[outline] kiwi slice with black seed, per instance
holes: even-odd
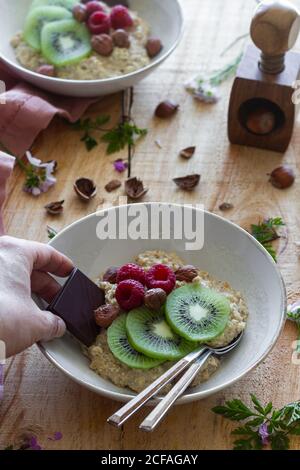
[[[42,54],[50,63],[58,67],[75,63],[88,56],[91,51],[91,43],[90,34],[86,26],[83,24],[71,19],[72,20],[65,20],[49,23],[42,28],[41,40]]]
[[[48,6],[57,6],[65,8],[71,11],[73,9],[74,5],[79,3],[79,0],[33,0],[33,1],[30,8],[31,10],[38,7],[43,6],[43,7]]]
[[[164,361],[158,359],[154,359],[146,356],[133,349],[128,340],[126,330],[126,319],[127,315],[123,314],[116,318],[112,324],[107,331],[107,337],[108,343],[110,350],[115,357],[121,362],[132,368],[147,369],[155,367],[159,365]]]
[[[196,348],[195,343],[189,342],[172,331],[165,319],[164,311],[152,311],[145,307],[140,307],[129,312],[127,317],[126,328],[129,341],[136,350],[150,357],[167,360],[176,360],[181,358]]]
[[[227,298],[215,290],[201,287],[199,284],[189,284],[174,290],[168,297],[165,306],[166,318],[171,327],[181,336],[191,341],[204,342],[212,340],[221,334],[225,328],[229,318],[230,310],[230,304]]]
[[[46,23],[72,18],[72,14],[66,9],[61,7],[51,6],[47,6],[45,7],[39,7],[32,10],[28,15],[26,19],[24,30],[24,38],[27,43],[32,47],[37,50],[41,50],[41,32]]]

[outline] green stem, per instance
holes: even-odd
[[[234,62],[224,67],[224,68],[217,72],[213,75],[211,77],[209,80],[210,84],[214,86],[218,86],[219,85],[226,80],[232,75],[235,73],[238,66],[241,60],[243,54],[239,54],[237,58],[234,61]]]
[[[23,171],[27,174],[28,174],[28,169],[22,160],[17,157],[15,157],[18,164]]]

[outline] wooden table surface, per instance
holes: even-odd
[[[299,177],[300,126],[297,122],[292,142],[285,155],[259,150],[229,145],[226,133],[226,118],[231,80],[222,86],[222,99],[217,105],[203,105],[196,101],[184,90],[184,83],[203,67],[210,70],[235,57],[243,44],[238,45],[221,60],[220,55],[224,47],[239,35],[247,32],[255,1],[251,0],[182,0],[186,21],[185,36],[179,48],[161,68],[136,87],[133,114],[138,125],[149,128],[149,135],[138,144],[133,163],[133,175],[141,178],[150,190],[144,200],[184,203],[203,203],[208,210],[219,213],[218,205],[225,201],[233,203],[234,209],[225,216],[244,227],[264,217],[281,216],[287,224],[286,237],[280,241],[279,265],[286,283],[289,301],[300,297],[300,266],[296,243],[300,239],[300,218],[299,213],[300,177],[290,190],[280,191],[269,185],[267,174],[283,162],[289,162]],[[121,431],[106,424],[106,418],[119,408],[119,404],[90,392],[70,380],[45,359],[36,346],[8,361],[5,376],[5,396],[0,408],[0,449],[12,443],[23,430],[34,429],[46,449],[232,449],[230,431],[235,426],[210,412],[211,408],[229,398],[240,397],[248,401],[250,393],[255,393],[263,401],[272,400],[278,406],[300,398],[300,368],[291,363],[291,343],[296,337],[296,328],[291,324],[287,324],[276,346],[268,357],[259,367],[233,386],[207,399],[173,409],[164,422],[154,434],[145,434],[137,429],[140,418],[133,418]],[[112,163],[116,156],[106,157],[103,144],[88,154],[79,140],[79,135],[56,118],[47,130],[40,135],[33,147],[34,154],[45,160],[56,159],[59,165],[58,182],[50,191],[37,199],[21,192],[24,176],[17,167],[10,181],[9,194],[5,206],[5,221],[9,235],[47,242],[46,224],[50,224],[58,230],[79,218],[94,211],[103,197],[106,202],[116,202],[122,190],[107,194],[103,186],[115,176]],[[80,176],[93,177],[99,188],[97,197],[87,205],[80,202],[72,188],[74,180]],[[180,111],[174,119],[164,122],[153,119],[153,110],[160,101],[169,97],[180,103]],[[193,193],[184,193],[176,188],[171,178],[193,172],[199,173],[203,176],[199,186]],[[95,116],[100,113],[110,113],[117,121],[120,110],[120,94],[107,98],[91,108],[88,115]],[[46,215],[43,206],[48,202],[65,198],[65,209],[62,217],[54,218]],[[180,149],[191,145],[197,145],[197,154],[187,162],[177,156]],[[53,443],[46,437],[56,431],[63,432],[63,439]],[[300,448],[300,440],[296,438],[292,441],[292,448]],[[155,143],[156,138],[162,142],[161,150]],[[126,158],[126,151],[117,156]]]

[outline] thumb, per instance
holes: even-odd
[[[48,311],[40,311],[40,319],[38,328],[36,332],[37,336],[36,341],[46,341],[63,336],[66,330],[66,326],[63,320],[59,317],[55,315]]]

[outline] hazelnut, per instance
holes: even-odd
[[[120,311],[119,307],[116,305],[106,304],[99,307],[99,308],[94,311],[94,315],[97,325],[103,328],[108,328],[117,317],[119,315]]]
[[[130,46],[130,40],[129,35],[126,31],[122,29],[118,29],[112,34],[112,38],[115,45],[116,46],[122,48],[129,48]]]
[[[36,72],[43,75],[53,77],[55,76],[55,69],[53,65],[52,65],[44,64],[46,65],[42,65],[37,68]]]
[[[145,299],[144,297],[145,306],[152,310],[159,310],[164,304],[166,300],[167,296],[166,292],[163,289],[159,288],[149,289],[145,294]]]
[[[165,119],[170,117],[176,113],[179,107],[179,105],[169,100],[165,100],[158,105],[155,111],[155,116],[159,117],[160,118]]]
[[[152,58],[153,58],[160,53],[159,52],[162,50],[162,43],[160,39],[156,38],[149,38],[146,44],[146,49],[149,57]]]
[[[276,118],[273,112],[269,111],[266,107],[260,107],[248,113],[246,122],[246,126],[249,131],[255,134],[260,135],[266,135],[272,132],[276,125]]]
[[[110,193],[111,192],[119,188],[122,184],[120,180],[114,179],[116,180],[111,180],[110,182],[105,185],[105,190]]]
[[[86,21],[88,17],[88,14],[87,9],[85,5],[81,3],[77,3],[79,4],[75,4],[72,10],[73,16],[77,21],[82,23]]]
[[[186,265],[181,267],[175,272],[176,280],[179,281],[192,282],[194,278],[198,276],[198,272],[196,268],[192,265]]]
[[[98,35],[93,35],[91,41],[92,47],[99,55],[106,56],[110,56],[113,51],[113,41],[111,37],[109,35],[105,34],[102,34]]]
[[[270,180],[269,180],[273,186],[279,189],[285,189],[289,187],[293,184],[295,180],[295,176],[293,170],[289,166],[285,165],[283,165],[273,170],[271,174],[270,175]]]
[[[118,267],[112,266],[107,269],[103,276],[103,281],[108,282],[112,284],[114,284],[118,281],[117,280]]]
[[[227,202],[223,202],[223,203],[219,205],[219,210],[224,211],[228,211],[234,208],[233,204]]]

